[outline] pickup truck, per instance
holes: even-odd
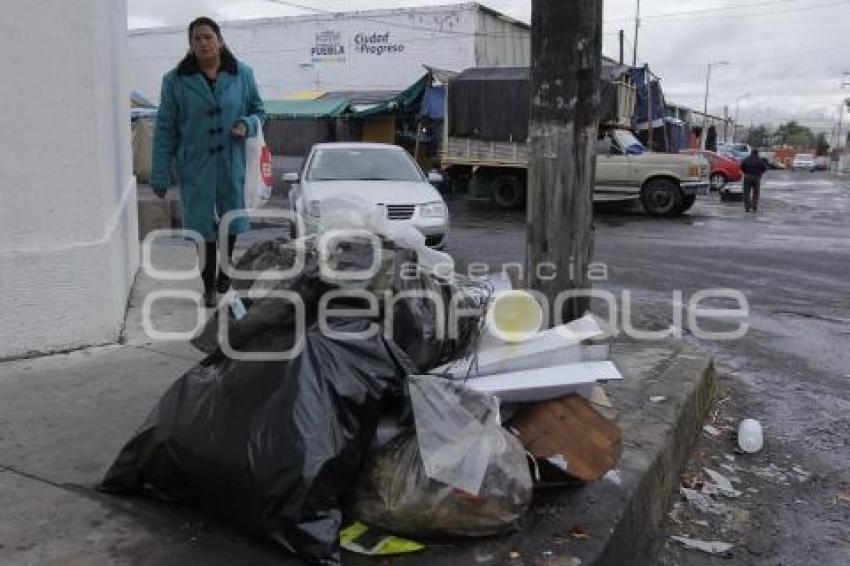
[[[459,74],[449,81],[447,89],[441,168],[450,186],[458,190],[467,190],[470,196],[490,198],[501,208],[519,208],[525,203],[527,170],[529,158],[528,121],[531,84],[529,68],[471,68]],[[700,156],[650,152],[626,126],[633,122],[636,100],[636,88],[620,66],[605,62],[600,80],[600,127],[596,150],[594,202],[639,200],[649,214],[657,216],[677,216],[689,209],[699,194],[707,194],[709,189],[709,164]]]
[[[593,199],[595,203],[639,200],[645,211],[654,216],[679,216],[693,206],[697,196],[707,194],[709,190],[709,171],[707,162],[698,156],[649,152],[629,130],[616,128],[602,130],[596,146],[597,158]],[[442,168],[451,178],[464,177],[476,184],[478,193],[488,194],[497,205],[503,208],[519,208],[525,203],[528,156],[528,144],[513,142],[485,142],[467,139],[449,138],[442,159]]]
[[[692,207],[697,196],[708,194],[710,184],[708,163],[700,156],[649,152],[629,130],[615,129],[603,132],[597,145],[597,155],[594,202],[638,198],[646,212],[655,216],[673,216],[680,215]]]

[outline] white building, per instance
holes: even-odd
[[[111,342],[121,336],[127,300],[138,266],[136,187],[131,174],[128,89],[126,78],[126,3],[112,0],[47,0],[38,2],[3,3],[3,32],[0,36],[0,73],[8,79],[0,81],[0,124],[5,133],[0,142],[0,359]]]
[[[424,74],[423,65],[458,71],[475,66],[528,66],[530,62],[530,27],[474,2],[457,5],[314,15],[228,22],[221,23],[225,41],[237,57],[253,67],[262,96],[267,99],[280,99],[300,91],[402,90]],[[187,26],[130,31],[129,43],[130,87],[158,102],[161,76],[175,66],[188,50]]]

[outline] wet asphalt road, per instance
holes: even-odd
[[[595,285],[619,296],[624,289],[632,292],[634,327],[659,330],[671,324],[673,291],[682,290],[685,302],[701,289],[728,288],[739,290],[748,298],[750,330],[745,337],[731,341],[705,341],[685,330],[685,338],[713,356],[720,375],[721,393],[709,421],[721,432],[716,438],[705,433],[693,451],[684,482],[698,481],[703,467],[710,467],[732,477],[743,496],[727,500],[728,512],[718,515],[702,513],[683,503],[676,507],[659,540],[659,564],[730,564],[727,560],[684,549],[668,540],[674,533],[734,543],[732,564],[850,564],[850,178],[824,173],[769,172],[764,181],[759,213],[746,214],[740,202],[721,203],[716,195],[701,198],[683,218],[651,219],[634,206],[595,211],[595,261],[607,263],[609,279]],[[471,262],[488,262],[495,271],[504,263],[525,260],[525,212],[501,212],[485,202],[453,201],[450,251],[462,270]],[[735,454],[734,438],[738,420],[748,417],[762,421],[767,445],[758,455]]]

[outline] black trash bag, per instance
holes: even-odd
[[[492,288],[487,284],[459,278],[447,279],[437,276],[421,266],[414,274],[397,271],[393,281],[393,292],[398,296],[393,304],[393,319],[389,329],[391,337],[408,355],[421,374],[446,363],[466,357],[474,350],[482,329],[487,307],[492,295]],[[453,305],[458,312],[477,313],[456,317],[452,316]]]
[[[304,266],[297,275],[287,279],[263,279],[258,275],[267,270],[286,270],[295,262],[295,245],[286,240],[267,240],[252,245],[238,260],[236,267],[244,271],[253,271],[257,276],[252,279],[233,279],[233,285],[236,292],[255,291],[294,291],[302,297],[308,322],[316,319],[317,304],[326,292],[342,289],[366,290],[374,293],[384,308],[386,293],[393,297],[391,317],[381,308],[381,320],[391,320],[384,330],[388,336],[406,352],[418,371],[422,373],[449,362],[464,357],[472,351],[480,333],[491,292],[486,285],[472,281],[452,281],[438,277],[419,265],[416,251],[380,237],[382,247],[379,268],[373,277],[363,280],[328,280],[321,276],[315,238],[302,240],[305,247]],[[234,349],[240,350],[248,340],[274,328],[286,328],[292,324],[295,312],[291,302],[272,297],[261,297],[256,299],[242,298],[248,313],[242,320],[235,320],[226,308],[215,313],[191,344],[209,355],[220,348],[219,326],[222,316],[228,316],[228,340]],[[336,271],[367,271],[374,261],[371,245],[368,241],[354,239],[340,243],[332,248],[328,262]],[[458,332],[451,332],[451,309],[453,297],[458,308],[478,311],[477,315],[460,317],[457,322]]]
[[[270,271],[287,271],[296,264],[296,246],[289,240],[281,239],[259,241],[246,250],[235,265],[236,269],[253,273],[253,278],[233,278],[232,287],[241,295],[248,314],[240,320],[236,320],[226,307],[215,312],[198,335],[191,340],[192,345],[210,355],[220,347],[219,327],[222,315],[228,316],[228,339],[231,346],[238,351],[249,340],[271,329],[288,327],[294,322],[295,310],[291,302],[271,296],[250,298],[246,296],[248,291],[263,292],[293,291],[299,294],[305,307],[305,319],[315,321],[318,302],[325,293],[340,288],[338,282],[325,280],[320,276],[319,257],[315,239],[304,239],[304,263],[302,268],[290,278],[262,278],[260,274]],[[367,270],[372,262],[371,247],[367,242],[354,240],[335,247],[328,261],[329,265],[338,271]],[[382,270],[370,281],[360,282],[364,289],[376,283],[387,267],[382,262]]]
[[[102,490],[123,493],[147,493],[169,500],[201,504],[246,532],[271,537],[313,564],[339,564],[340,501],[350,489],[375,434],[381,398],[400,391],[410,363],[402,351],[379,334],[369,340],[344,341],[327,338],[314,326],[307,331],[302,353],[290,361],[251,362],[231,360],[219,354],[210,356],[175,382],[113,464],[102,483]],[[292,330],[264,334],[249,341],[250,351],[287,351],[295,341]],[[335,332],[360,332],[368,329],[369,320],[334,321],[330,325]]]

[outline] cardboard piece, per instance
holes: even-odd
[[[617,465],[622,449],[621,433],[617,425],[599,414],[585,398],[576,394],[522,407],[512,419],[509,426],[514,430],[525,447],[542,464],[541,471],[546,470],[563,473],[583,481],[595,481]]]

